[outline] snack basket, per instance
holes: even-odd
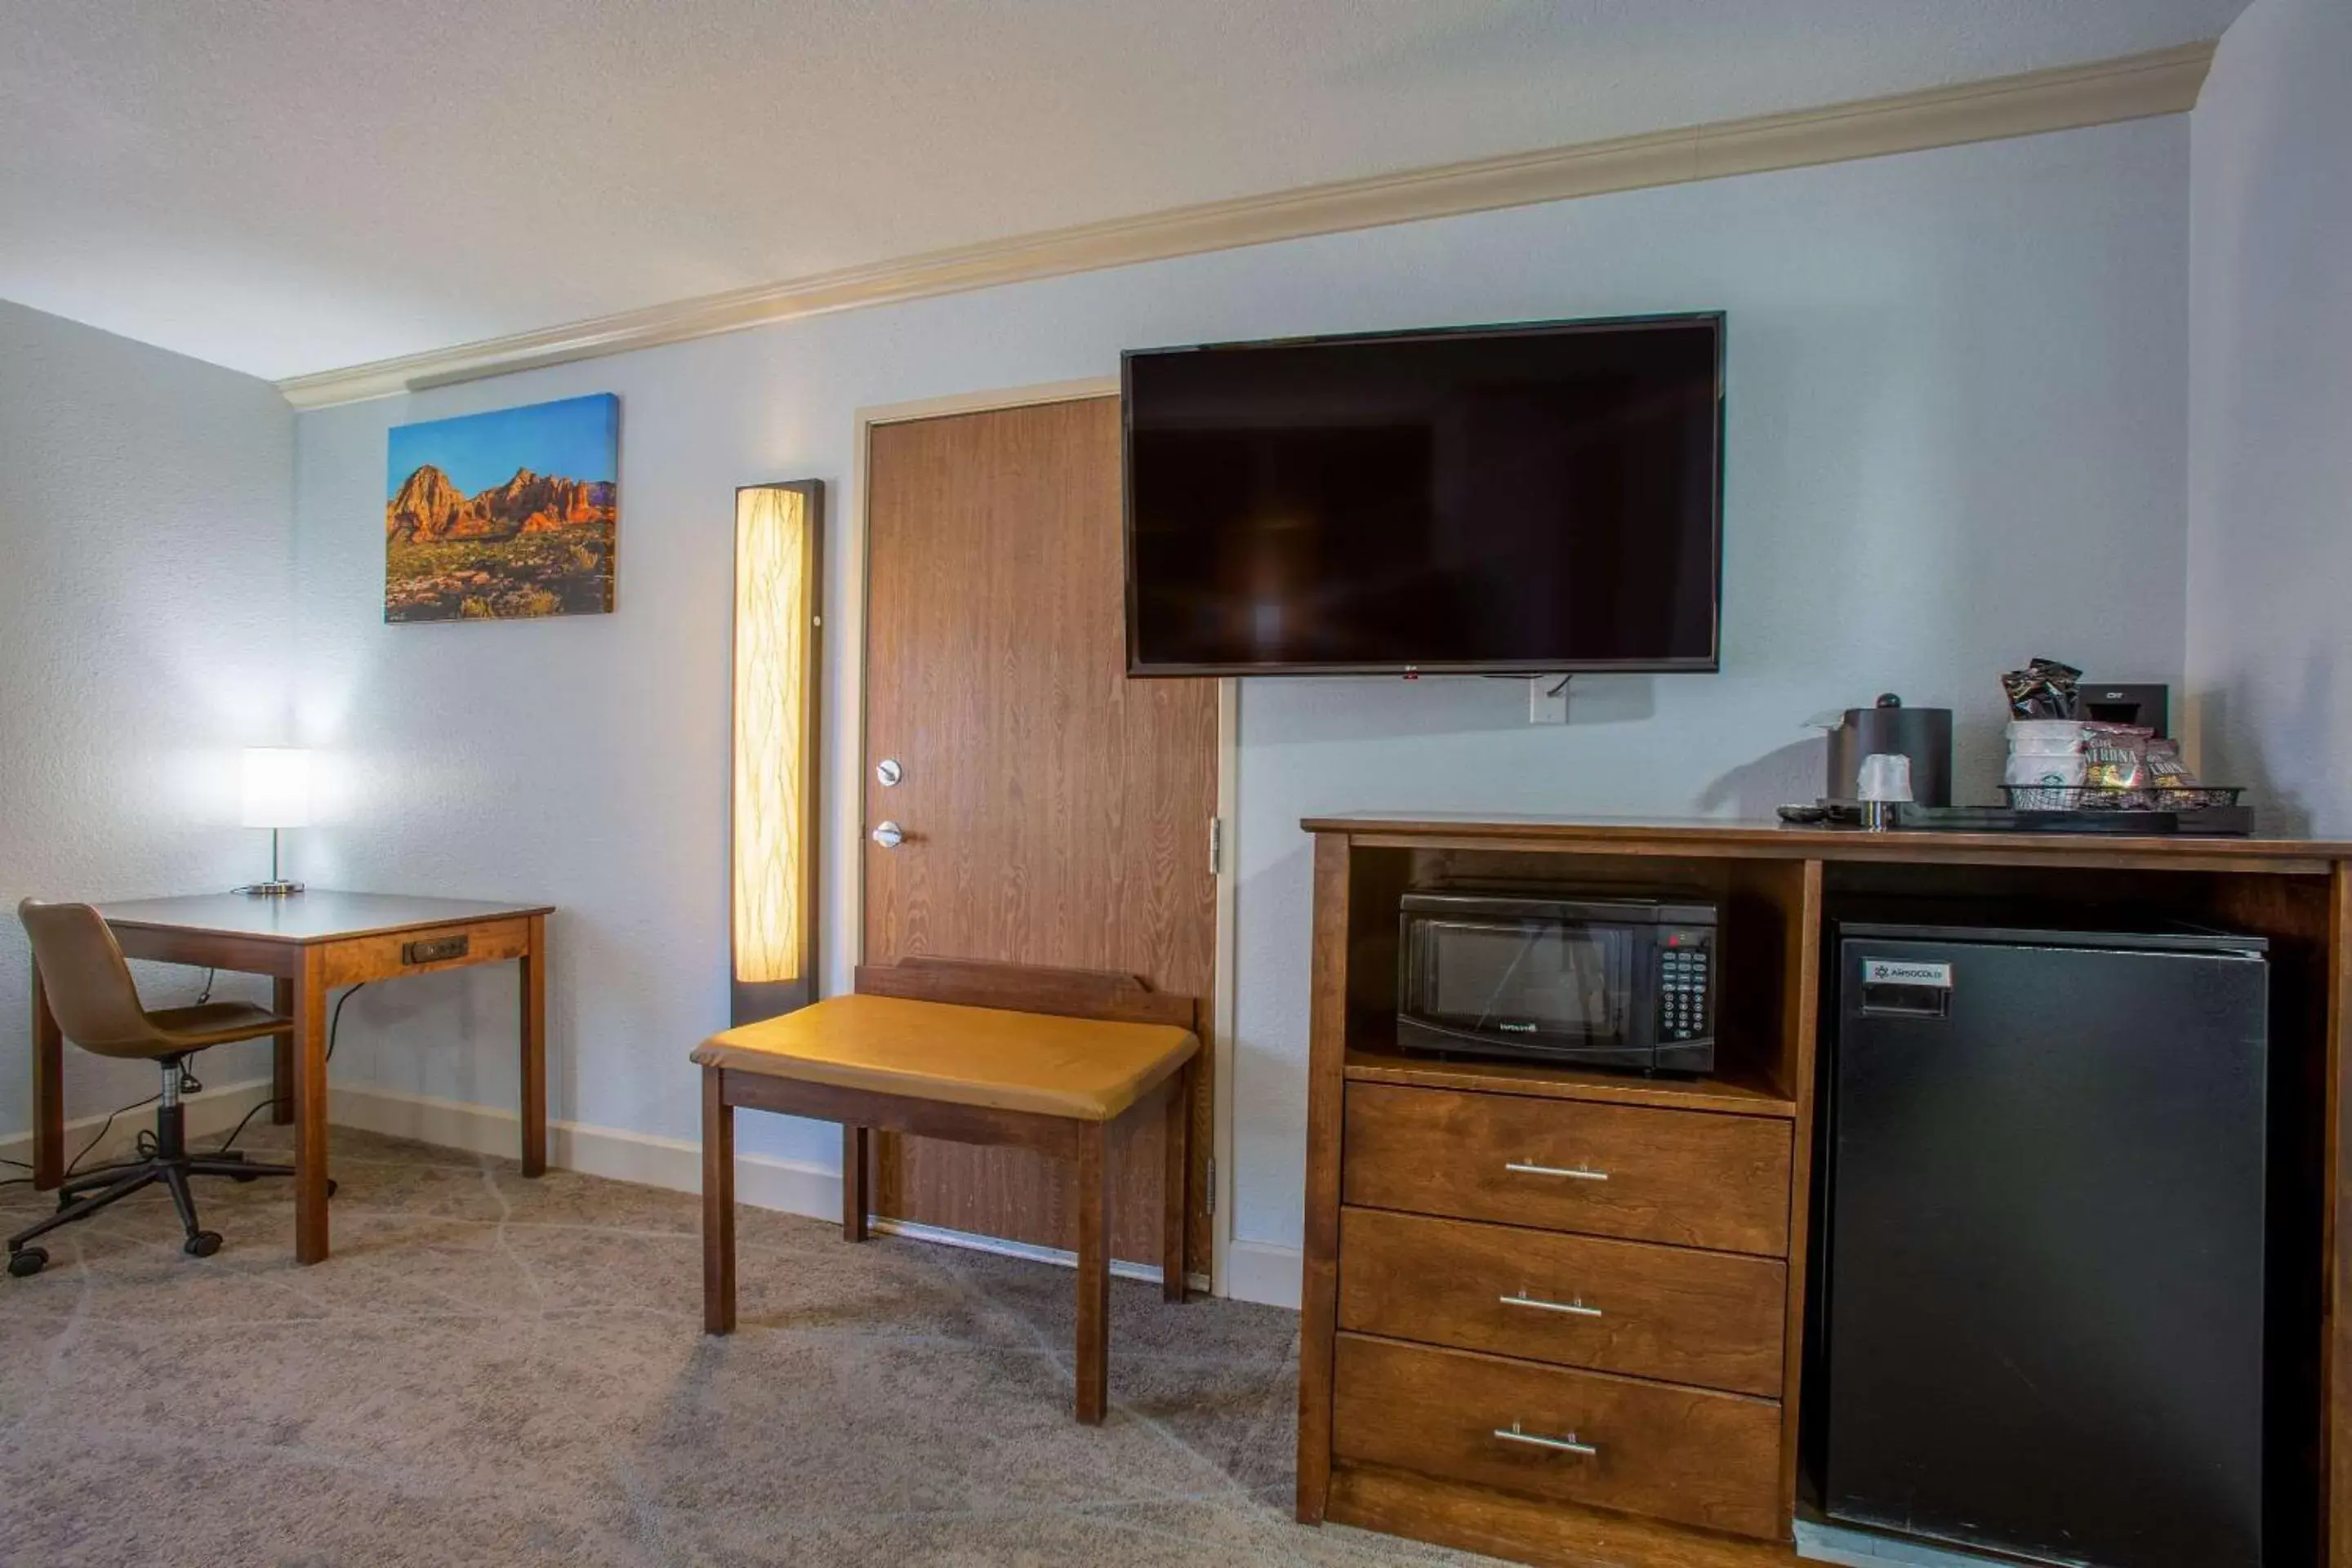
[[[2021,811],[2161,811],[2184,812],[2238,805],[2242,786],[2153,786],[2126,789],[2034,784],[2004,786],[2010,808]]]

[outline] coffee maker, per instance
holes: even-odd
[[[2081,718],[2093,721],[2130,724],[2148,728],[2159,738],[2169,734],[2169,687],[2160,683],[2084,683],[2077,687]]]
[[[1906,708],[1897,694],[1885,693],[1869,708],[1846,710],[1836,724],[1823,723],[1828,738],[1826,775],[1822,802],[1830,807],[1853,804],[1860,799],[1858,781],[1864,758],[1878,753],[1907,756],[1913,802],[1925,806],[1951,805],[1952,710],[1940,708]]]

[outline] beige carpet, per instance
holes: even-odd
[[[1296,1317],[1217,1300],[1166,1307],[1150,1286],[1114,1282],[1111,1417],[1097,1430],[1070,1421],[1071,1276],[1066,1270],[892,1238],[852,1247],[831,1226],[747,1207],[740,1219],[741,1329],[726,1341],[701,1334],[697,1200],[563,1172],[528,1183],[512,1164],[339,1131],[334,1258],[310,1270],[292,1264],[290,1195],[283,1183],[201,1183],[204,1222],[227,1238],[213,1259],[184,1258],[168,1199],[158,1188],[49,1239],[50,1268],[32,1279],[0,1279],[0,1563],[10,1564],[394,1564],[1432,1563],[1470,1561],[1364,1532],[1290,1523]],[[47,1211],[47,1198],[0,1186],[0,1231]]]

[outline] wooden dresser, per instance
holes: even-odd
[[[2278,958],[2274,1034],[2315,1093],[2296,1149],[2313,1251],[2304,1313],[2315,1391],[2307,1421],[2315,1506],[2323,1514],[2351,1455],[2326,1439],[2352,1394],[2332,1327],[2336,1269],[2326,1252],[2341,1173],[2337,1077],[2352,901],[2342,844],[1852,833],[1754,826],[1348,818],[1315,819],[1315,931],[1297,1503],[1302,1521],[1336,1521],[1541,1563],[1671,1567],[1790,1562],[1797,1498],[1814,1067],[1828,922],[1849,902],[1903,895],[1984,896],[2167,912],[2270,935]],[[1703,1079],[1675,1079],[1404,1056],[1394,1048],[1399,899],[1409,889],[1451,884],[1700,889],[1721,908],[1717,1071]],[[2316,1527],[2341,1568],[2352,1568],[2340,1507]]]

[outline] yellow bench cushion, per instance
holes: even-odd
[[[721,1032],[694,1049],[692,1058],[702,1066],[876,1092],[1087,1121],[1114,1120],[1181,1067],[1199,1047],[1192,1032],[1171,1026],[1113,1022],[855,994],[829,998],[788,1015]]]

